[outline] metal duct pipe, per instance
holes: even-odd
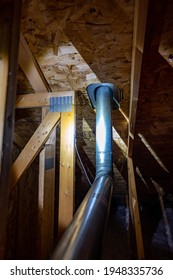
[[[109,209],[113,187],[112,168],[112,127],[111,116],[112,104],[116,110],[119,106],[117,100],[117,89],[111,84],[92,84],[86,88],[93,106],[96,107],[96,177],[92,186],[85,197],[68,228],[67,228],[58,245],[55,249],[53,254],[52,259],[70,260],[79,259],[98,259],[99,257],[102,240]]]
[[[96,178],[104,174],[113,176],[112,175],[113,170],[112,167],[112,133],[112,109],[113,93],[110,87],[108,86],[100,86],[96,89],[95,93],[96,103]]]

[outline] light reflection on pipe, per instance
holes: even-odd
[[[103,116],[101,116],[97,125],[97,136],[96,136],[98,140],[96,141],[98,141],[99,149],[100,151],[104,151],[105,150],[106,138],[106,133],[105,122]]]

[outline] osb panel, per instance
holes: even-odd
[[[86,88],[90,83],[101,82],[111,82],[116,84],[124,93],[124,99],[121,105],[123,111],[128,117],[131,57],[133,22],[133,0],[91,1],[49,1],[33,0],[31,1],[24,1],[23,5],[22,22],[21,29],[50,86],[53,91],[72,90],[76,90],[76,138],[78,150],[81,158],[91,182],[93,181],[95,174],[95,113],[90,104],[86,92]],[[32,225],[32,215],[36,226],[38,210],[36,202],[37,192],[37,186],[28,181],[34,178],[37,183],[35,170],[30,169],[26,178],[22,179],[20,190],[20,200],[18,222],[24,224],[17,235],[16,256],[23,258],[36,258],[36,253],[33,257],[33,251],[29,249],[29,243],[35,241],[35,250],[37,250],[37,240],[34,235],[30,236],[32,240],[27,244],[27,240],[29,237],[29,230]],[[127,121],[118,110],[113,112],[114,140],[113,144],[114,162],[115,186],[116,192],[123,194],[126,192],[125,171],[127,136]],[[26,143],[38,125],[41,118],[40,110],[31,109],[29,110],[17,110],[15,131]],[[75,206],[77,207],[89,187],[78,157],[76,155],[76,195]],[[19,67],[18,80],[18,93],[24,93],[33,92],[32,87]],[[59,162],[59,128],[57,128],[57,169]],[[34,233],[38,234],[38,228],[34,228]],[[27,248],[29,253],[23,251],[23,248]],[[31,204],[33,198],[34,208]],[[29,184],[26,189],[25,184]],[[32,206],[32,211],[28,210]]]
[[[135,163],[141,172],[141,176],[137,175],[139,190],[148,193],[156,192],[151,179],[153,179],[164,189],[165,193],[172,192],[172,186],[173,182],[172,177],[172,168],[173,146],[172,142],[173,132],[173,97],[172,93],[173,85],[173,70],[167,60],[163,57],[159,51],[160,43],[164,37],[166,43],[166,37],[165,28],[169,26],[170,22],[170,12],[166,4],[170,4],[172,1],[164,1],[152,1],[149,6],[149,13],[147,25],[146,37],[141,77],[137,115],[136,130],[136,135],[134,147],[134,151]],[[170,32],[166,33],[170,38]],[[146,184],[142,181],[142,176],[146,183]],[[171,35],[173,38],[173,29]],[[167,50],[169,49],[169,45],[167,45]]]
[[[36,1],[24,1],[22,24],[22,30],[27,40],[32,51],[36,57],[47,79],[51,86],[52,90],[80,90],[85,92],[88,84],[99,81],[104,82],[113,82],[124,91],[124,99],[121,106],[126,115],[128,115],[130,74],[132,41],[133,21],[133,1],[127,1],[123,0],[119,1],[70,1]]]
[[[91,161],[94,165],[95,147],[95,114],[89,103],[86,91],[86,86],[91,83],[96,82],[111,82],[116,84],[124,93],[124,99],[121,104],[122,111],[128,116],[131,57],[133,22],[133,1],[114,1],[36,1],[24,1],[23,7],[22,26],[22,31],[45,76],[53,91],[64,90],[77,90],[77,141],[81,143],[81,136],[84,143],[78,148],[82,149],[85,145],[87,156],[90,150]],[[113,124],[119,135],[115,135],[118,146],[122,147],[121,138],[127,144],[127,122],[119,112],[113,112]],[[126,153],[120,149],[119,153],[116,153],[116,161],[121,160],[121,153]]]
[[[166,10],[164,23],[163,25],[161,38],[159,48],[159,52],[169,64],[173,67],[173,39],[172,34],[173,18],[172,14],[173,6],[173,2],[169,0],[166,6]]]
[[[86,92],[86,86],[91,83],[96,82],[111,82],[116,84],[124,93],[124,98],[121,104],[122,111],[128,116],[129,106],[129,92],[133,23],[133,1],[127,1],[123,0],[119,1],[63,1],[31,1],[24,1],[23,7],[22,24],[22,31],[45,76],[53,91],[64,90],[77,90],[77,138],[81,138],[86,142],[89,136],[90,142],[84,144],[88,149],[92,155],[90,160],[94,163],[95,149],[94,138],[92,134],[95,130],[95,114],[90,106]],[[118,146],[122,147],[121,138],[127,144],[127,122],[119,112],[113,112],[113,124],[119,135],[115,135]],[[120,153],[116,153],[116,161],[121,160],[121,153],[126,153],[120,149]],[[84,121],[88,125],[83,125]]]

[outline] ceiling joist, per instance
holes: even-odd
[[[30,49],[25,39],[21,33],[20,38],[19,53],[19,57],[18,61],[20,66],[31,84],[33,88],[36,92],[40,92],[44,91],[46,92],[51,91],[49,86],[39,66]]]

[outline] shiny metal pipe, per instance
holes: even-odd
[[[113,93],[113,84],[100,84],[96,85],[94,84],[89,86],[88,90],[93,91],[96,107],[96,176],[94,182],[77,211],[70,225],[66,230],[54,251],[51,259],[69,260],[82,259],[97,259],[99,258],[106,221],[108,216],[113,187],[112,168],[112,124],[111,117]]]
[[[112,109],[113,93],[110,87],[106,86],[101,86],[96,89],[95,93],[96,97],[96,178],[104,174],[113,176],[112,175],[112,168],[113,164],[112,155]]]
[[[111,177],[107,176],[101,176],[95,180],[93,184],[76,213],[71,223],[67,229],[62,237],[58,246],[55,250],[53,254],[52,259],[62,260],[69,259],[67,260],[94,259],[99,259],[100,251],[105,225],[106,220],[111,198],[113,185],[113,181]]]

